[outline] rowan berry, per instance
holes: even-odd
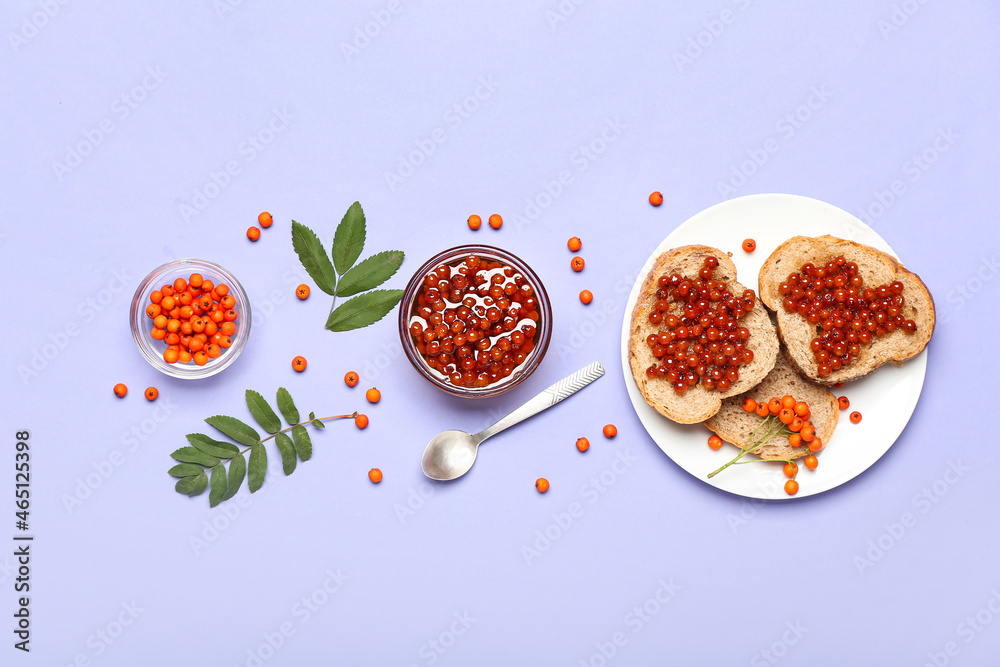
[[[810,454],[804,458],[804,464],[808,469],[813,470],[817,469],[818,463],[818,458],[814,455]]]
[[[579,297],[583,304],[590,304],[593,299],[593,295],[591,291],[587,290],[581,290]]]
[[[270,227],[273,223],[273,219],[270,213],[265,211],[258,215],[258,221],[262,228],[266,228]]]
[[[602,431],[605,437],[610,438],[614,438],[617,434],[617,428],[612,424],[608,424],[604,426]]]
[[[588,450],[590,446],[589,440],[585,437],[580,437],[576,442],[576,447],[580,452],[584,452]]]
[[[369,419],[366,415],[362,414],[358,414],[355,418],[355,422],[356,426],[360,429],[366,428],[369,423]]]
[[[309,297],[310,293],[310,287],[305,284],[300,284],[296,289],[296,295],[300,300],[304,300]]]
[[[301,356],[296,356],[292,362],[293,369],[299,372],[304,371],[307,366],[307,362],[305,358]]]
[[[501,216],[497,214],[492,214],[489,218],[489,224],[491,228],[496,229],[500,229],[503,223],[503,220]]]
[[[377,388],[372,388],[366,391],[366,399],[371,403],[379,403],[381,394]]]
[[[481,227],[482,221],[481,217],[474,214],[469,216],[468,220],[468,224],[469,228],[473,230],[477,230]]]
[[[550,487],[549,481],[545,478],[538,478],[536,481],[535,486],[539,493],[543,493],[547,492]]]
[[[785,483],[784,488],[785,492],[789,495],[794,495],[798,492],[799,488],[799,484],[794,480],[790,479]]]
[[[713,450],[720,450],[723,444],[723,440],[716,434],[712,434],[708,439],[708,443],[709,447]]]
[[[859,424],[862,420],[862,415],[859,411],[855,411],[850,414],[849,418],[852,424]]]
[[[654,206],[659,206],[662,204],[663,200],[662,194],[658,191],[655,191],[649,195],[649,202]]]
[[[756,248],[756,242],[752,239],[748,238],[743,241],[742,246],[743,250],[748,253],[752,253]]]
[[[580,238],[574,236],[569,239],[567,243],[568,248],[573,252],[578,252],[582,247],[582,242]]]
[[[145,390],[144,394],[147,400],[151,401],[155,400],[158,396],[158,390],[154,387],[149,387]]]
[[[254,226],[251,226],[246,233],[247,238],[253,242],[256,242],[260,237],[260,229]]]
[[[353,387],[357,385],[359,381],[359,377],[357,373],[351,371],[346,374],[344,380],[349,387]]]
[[[376,484],[382,481],[383,477],[382,471],[377,468],[373,468],[368,472],[368,477],[372,483]]]
[[[837,398],[838,402],[838,406],[840,410],[845,410],[850,407],[850,403],[849,399],[845,396],[841,396]]]
[[[114,386],[113,390],[114,394],[120,398],[124,397],[127,393],[127,387],[124,383],[119,383]]]
[[[575,256],[571,261],[571,267],[573,270],[578,272],[583,270],[585,263],[584,259],[579,256]]]
[[[756,401],[751,397],[746,397],[743,402],[743,408],[747,413],[755,412],[757,405]]]

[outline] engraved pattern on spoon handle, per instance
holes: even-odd
[[[558,403],[604,375],[604,368],[599,362],[595,362],[557,382],[520,406],[493,425],[482,431],[475,436],[479,442],[544,410]]]

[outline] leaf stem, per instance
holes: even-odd
[[[732,465],[761,461],[764,459],[759,459],[744,461],[739,460],[749,453],[754,453],[775,436],[780,434],[786,427],[773,415],[768,415],[754,430],[750,436],[749,444],[744,448],[730,461],[708,475],[709,480],[710,479]],[[757,433],[764,426],[764,434],[758,437]]]
[[[275,437],[279,434],[289,431],[298,426],[303,426],[314,421],[326,421],[336,419],[356,418],[359,413],[356,411],[351,414],[330,416],[321,418],[311,419],[298,423],[276,432],[260,440],[256,444],[261,444]],[[255,445],[251,445],[237,453],[242,455],[251,449]],[[220,463],[208,469],[210,470],[223,465],[223,461],[220,460]]]

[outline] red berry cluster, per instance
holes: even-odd
[[[755,354],[745,345],[751,334],[748,329],[739,325],[739,320],[755,307],[756,294],[750,288],[737,295],[731,292],[725,281],[713,279],[713,273],[719,264],[718,258],[711,256],[705,259],[697,277],[693,279],[674,274],[659,276],[656,298],[648,318],[651,324],[664,326],[660,333],[652,333],[645,339],[657,361],[645,370],[648,377],[666,377],[679,395],[689,388],[700,384],[706,389],[724,392],[739,378],[739,367],[752,361]]]
[[[798,272],[790,274],[778,289],[783,298],[782,308],[789,313],[796,312],[818,327],[818,336],[812,339],[810,346],[818,365],[818,376],[824,377],[851,364],[860,353],[862,345],[868,345],[875,339],[899,329],[912,335],[918,327],[913,320],[905,319],[902,314],[904,285],[898,281],[872,288],[866,286],[856,263],[847,261],[843,255],[821,265],[805,263]]]

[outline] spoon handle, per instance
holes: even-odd
[[[598,362],[594,362],[554,384],[526,402],[504,417],[493,425],[478,433],[475,437],[480,442],[554,405],[580,390],[595,380],[603,376],[605,372],[603,366]]]

